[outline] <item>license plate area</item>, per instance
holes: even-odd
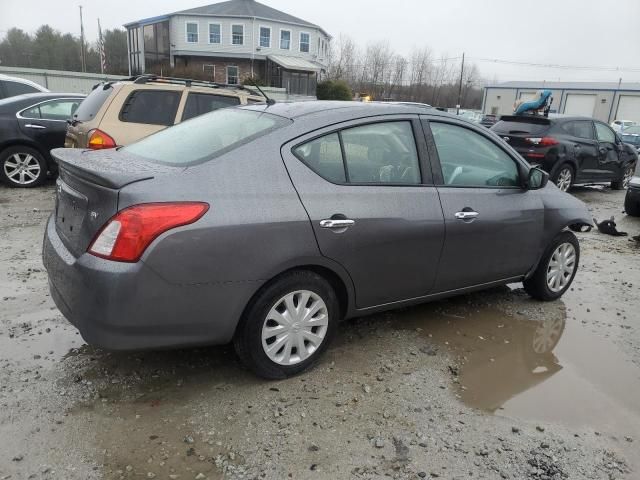
[[[66,239],[72,244],[75,244],[81,233],[83,223],[87,212],[88,200],[86,196],[70,187],[63,181],[59,178],[57,182],[56,209],[56,226],[58,233]]]

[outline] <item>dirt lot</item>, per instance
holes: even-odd
[[[41,263],[41,241],[45,222],[53,204],[53,189],[51,185],[27,192],[0,187],[0,479],[222,479],[470,478],[553,479],[640,479],[640,246],[624,237],[613,238],[594,232],[579,235],[583,249],[580,270],[572,288],[561,301],[543,304],[530,300],[517,285],[343,323],[336,342],[315,370],[282,382],[263,382],[240,367],[230,347],[116,355],[88,346],[55,308],[48,294],[46,274]],[[580,188],[572,192],[587,202],[598,219],[615,215],[621,230],[640,234],[640,221],[622,215],[623,193],[600,188]]]

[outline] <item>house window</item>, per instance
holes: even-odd
[[[243,45],[244,43],[244,25],[232,25],[231,27],[232,39],[232,44],[235,45]]]
[[[186,39],[187,43],[198,43],[198,23],[192,22],[187,22],[186,25]]]
[[[291,39],[291,31],[289,30],[281,30],[280,33],[280,49],[288,50],[290,49]]]
[[[209,24],[209,43],[212,44],[220,44],[221,42],[221,25],[219,24]]]
[[[270,48],[271,46],[271,28],[269,27],[260,27],[260,41],[259,46],[265,48]]]
[[[300,52],[304,52],[307,53],[309,52],[310,42],[310,37],[309,33],[300,32],[300,36],[299,47]]]
[[[227,83],[231,85],[234,85],[239,83],[238,72],[238,67],[236,66],[227,66]]]

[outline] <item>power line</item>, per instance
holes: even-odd
[[[605,71],[613,72],[617,71],[632,72],[640,72],[640,68],[633,67],[603,66],[566,65],[560,64],[551,64],[528,62],[508,60],[477,57],[470,57],[475,61],[479,62],[492,63],[511,65],[527,66],[531,67],[560,69],[571,70]]]

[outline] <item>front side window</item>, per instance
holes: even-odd
[[[517,164],[508,154],[487,138],[467,128],[449,124],[436,122],[430,122],[430,127],[433,135],[441,165],[443,177],[445,185],[464,187],[514,187],[520,185]]]
[[[280,35],[280,49],[288,50],[290,49],[291,39],[291,31],[287,30],[281,30]]]
[[[221,42],[221,25],[219,24],[209,24],[209,43],[212,44],[220,44]]]
[[[251,142],[275,130],[291,123],[288,119],[261,111],[246,110],[239,108],[224,108],[192,119],[161,131],[123,148],[124,151],[140,156],[153,163],[176,166],[185,166],[192,165],[213,159]]]
[[[231,26],[232,32],[232,44],[235,45],[243,45],[244,43],[244,25],[233,25]]]
[[[65,99],[63,100],[55,100],[35,106],[22,112],[21,116],[25,118],[64,121],[70,119],[77,109],[82,100],[80,99]]]
[[[227,83],[231,85],[235,85],[239,83],[239,78],[238,67],[236,66],[227,66]]]
[[[310,35],[307,33],[300,33],[300,42],[299,46],[300,52],[304,52],[307,53],[309,52],[310,40]]]
[[[198,43],[198,23],[192,22],[187,22],[186,25],[186,39],[187,43]]]
[[[240,101],[239,97],[196,93],[189,93],[185,106],[182,118],[182,121],[222,108],[240,105]]]
[[[615,143],[616,139],[615,134],[609,127],[603,124],[596,122],[595,124],[596,128],[596,132],[598,141],[602,142]]]
[[[407,121],[395,121],[360,126],[347,129],[318,138],[296,147],[293,152],[300,160],[324,179],[336,183],[372,184],[421,184],[421,178],[417,151],[411,123]]]
[[[174,124],[177,111],[181,96],[181,92],[177,91],[155,90],[138,90],[131,93],[125,102],[120,113],[119,118],[122,122],[127,122],[148,124],[169,126]]]
[[[266,48],[270,48],[271,46],[271,28],[267,27],[260,27],[260,47]]]

